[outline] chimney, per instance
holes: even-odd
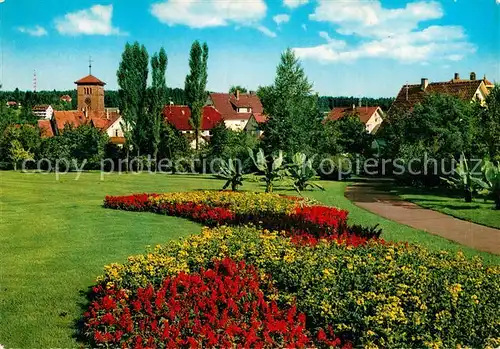
[[[106,119],[109,120],[110,119],[109,114],[109,109],[106,109]]]
[[[470,75],[470,80],[476,80],[476,73],[475,72],[471,72]]]
[[[236,91],[236,100],[239,100],[240,96],[240,92],[238,88]]]
[[[424,92],[425,91],[429,83],[429,80],[426,78],[422,78],[421,81],[421,88]]]
[[[459,73],[455,73],[454,76],[454,80],[460,80],[460,78]]]
[[[356,105],[354,103],[352,106],[353,111],[354,110],[356,109]]]
[[[85,118],[87,119],[88,117],[88,110],[89,109],[85,108],[84,113]]]

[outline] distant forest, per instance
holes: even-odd
[[[76,90],[56,91],[40,91],[35,93],[27,90],[27,92],[17,89],[14,91],[0,91],[0,100],[3,104],[7,101],[15,101],[19,103],[23,106],[32,107],[38,104],[51,104],[55,110],[75,110],[77,106],[77,99]],[[372,106],[380,106],[384,111],[388,110],[394,98],[362,98],[360,102],[360,97],[341,97],[321,96],[318,103],[322,112],[327,112],[336,107],[352,107],[353,105]],[[168,88],[168,100],[177,105],[181,105],[186,104],[184,90],[179,88]],[[119,102],[119,96],[118,91],[105,90],[105,107],[120,107]],[[64,95],[68,95],[72,97],[72,101],[71,105],[60,101],[60,97]]]
[[[32,107],[39,104],[49,104],[56,110],[76,110],[77,106],[77,90],[55,91],[40,91],[35,93],[31,91],[21,91],[17,89],[14,91],[0,91],[0,102],[4,104],[7,101],[14,101],[21,104],[24,107]],[[167,88],[168,100],[176,104],[185,104],[185,97],[184,90],[179,88]],[[105,92],[105,107],[116,107],[120,108],[119,101],[119,91],[107,90]],[[70,104],[60,101],[60,97],[64,95],[69,95],[72,99],[72,103]]]

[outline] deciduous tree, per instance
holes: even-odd
[[[282,54],[280,63],[277,68],[275,83],[271,86],[260,88],[258,94],[261,98],[264,109],[264,113],[269,117],[263,128],[264,134],[263,144],[267,154],[279,149],[291,154],[299,152],[313,153],[319,137],[322,116],[318,109],[317,96],[312,93],[312,86],[308,80],[298,59],[292,50],[288,49]]]

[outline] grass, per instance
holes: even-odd
[[[463,198],[454,196],[447,192],[426,191],[409,188],[399,188],[394,192],[405,200],[412,202],[422,207],[430,209],[464,220],[491,227],[500,229],[500,210],[495,210],[494,200],[485,200],[481,198],[474,198],[473,203],[466,203]]]
[[[102,182],[98,173],[84,173],[77,181],[75,174],[64,175],[57,182],[54,175],[24,174],[9,172],[0,172],[0,227],[0,344],[7,347],[30,348],[55,347],[75,347],[79,345],[74,338],[74,324],[82,314],[82,305],[86,302],[83,294],[102,271],[104,265],[114,262],[122,262],[130,255],[142,253],[148,245],[153,245],[189,235],[200,231],[200,226],[186,220],[152,214],[107,210],[101,207],[104,195],[117,195],[143,192],[185,191],[199,189],[219,189],[223,182],[205,177],[146,175],[118,175],[106,176]],[[343,196],[346,183],[325,182],[326,192],[308,192],[309,195],[329,205],[341,207],[350,211],[352,222],[368,225],[380,224],[384,231],[383,237],[388,240],[401,240],[421,243],[433,249],[463,250],[467,255],[482,255],[488,263],[500,263],[500,257],[474,251],[443,239],[381,218],[355,206]],[[247,183],[244,188],[248,190],[261,190],[256,183]]]

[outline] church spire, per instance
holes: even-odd
[[[91,56],[89,56],[89,75],[92,75],[92,63],[93,61]]]

